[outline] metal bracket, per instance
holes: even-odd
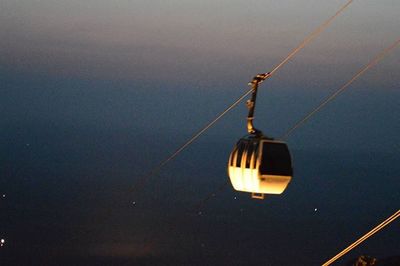
[[[253,77],[252,81],[247,84],[249,85],[256,85],[260,84],[265,80],[271,76],[271,73],[269,72],[266,73],[258,74],[254,77]]]
[[[262,200],[265,199],[265,194],[261,193],[252,193],[251,197],[254,199],[258,199]]]

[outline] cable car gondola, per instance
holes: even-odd
[[[236,144],[230,155],[228,163],[228,172],[230,180],[234,189],[240,191],[252,193],[253,198],[263,199],[265,194],[280,194],[284,191],[291,180],[293,172],[290,153],[286,143],[264,136],[260,130],[254,128],[253,124],[254,114],[258,85],[271,75],[269,73],[256,75],[249,85],[252,85],[252,94],[251,99],[246,102],[249,109],[247,120],[247,128],[248,134],[240,139]]]

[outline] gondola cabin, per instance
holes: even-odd
[[[248,135],[238,141],[230,155],[228,163],[228,173],[232,184],[235,190],[252,193],[253,197],[262,198],[264,194],[280,194],[284,191],[291,180],[293,173],[290,154],[286,143],[263,137]]]
[[[271,73],[257,74],[249,84],[252,86],[252,93],[251,98],[247,102],[247,106],[249,110],[247,118],[247,131],[249,134],[239,140],[230,155],[228,163],[228,174],[231,182],[235,190],[252,193],[253,198],[263,199],[265,194],[281,194],[286,188],[291,180],[293,173],[290,153],[285,142],[275,140],[264,136],[262,132],[254,127],[253,123],[258,85],[271,76]]]

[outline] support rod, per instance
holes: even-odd
[[[258,85],[271,76],[270,72],[262,74],[260,74],[256,75],[249,84],[250,85],[252,86],[252,92],[251,99],[247,100],[246,104],[249,110],[247,118],[247,130],[249,134],[260,135],[262,135],[262,132],[254,127],[253,123],[256,101],[257,93],[258,89]]]

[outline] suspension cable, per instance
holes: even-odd
[[[386,55],[400,44],[400,39],[399,39],[385,49],[376,56],[366,65],[357,73],[346,83],[336,91],[328,97],[318,106],[304,117],[304,118],[299,121],[284,134],[281,139],[285,140],[291,133],[302,125],[318,112],[325,106],[334,99],[341,93],[351,84],[365,72],[369,69],[375,65],[381,60],[383,59],[385,55]]]
[[[207,130],[211,127],[220,119],[227,113],[232,109],[239,103],[248,95],[252,92],[252,88],[240,97],[230,106],[221,113],[213,120],[209,123],[197,133],[190,139],[181,146],[172,154],[167,158],[161,162],[146,175],[139,179],[135,186],[131,189],[131,191],[135,191],[139,189],[144,186],[146,180],[160,171],[163,166],[173,159],[188,146],[204,133]]]
[[[344,5],[331,17],[322,24],[315,30],[306,38],[303,41],[297,48],[293,49],[291,53],[279,64],[269,73],[272,75],[280,68],[285,64],[299,51],[303,48],[324,30],[325,30],[328,25],[343,11],[352,3],[352,0],[350,0]]]
[[[240,103],[243,99],[253,91],[253,89],[250,89],[236,100],[236,101],[200,130],[168,157],[162,161],[155,167],[137,181],[130,191],[133,192],[143,187],[147,179],[154,175],[158,173],[165,164],[172,160],[188,146],[192,143],[206,131],[210,128],[227,113]],[[293,57],[310,42],[314,39],[328,27],[332,21],[350,5],[354,0],[349,0],[346,4],[341,7],[335,14],[323,23],[315,30],[300,43],[297,47],[290,52],[288,56],[277,65],[273,70],[269,72],[270,76],[271,76],[277,71]]]
[[[368,238],[373,235],[392,222],[397,219],[400,215],[400,210],[398,210],[398,211],[381,223],[374,228],[356,241],[340,252],[335,256],[323,264],[322,265],[322,266],[326,266],[330,265],[338,259],[360,244]]]

